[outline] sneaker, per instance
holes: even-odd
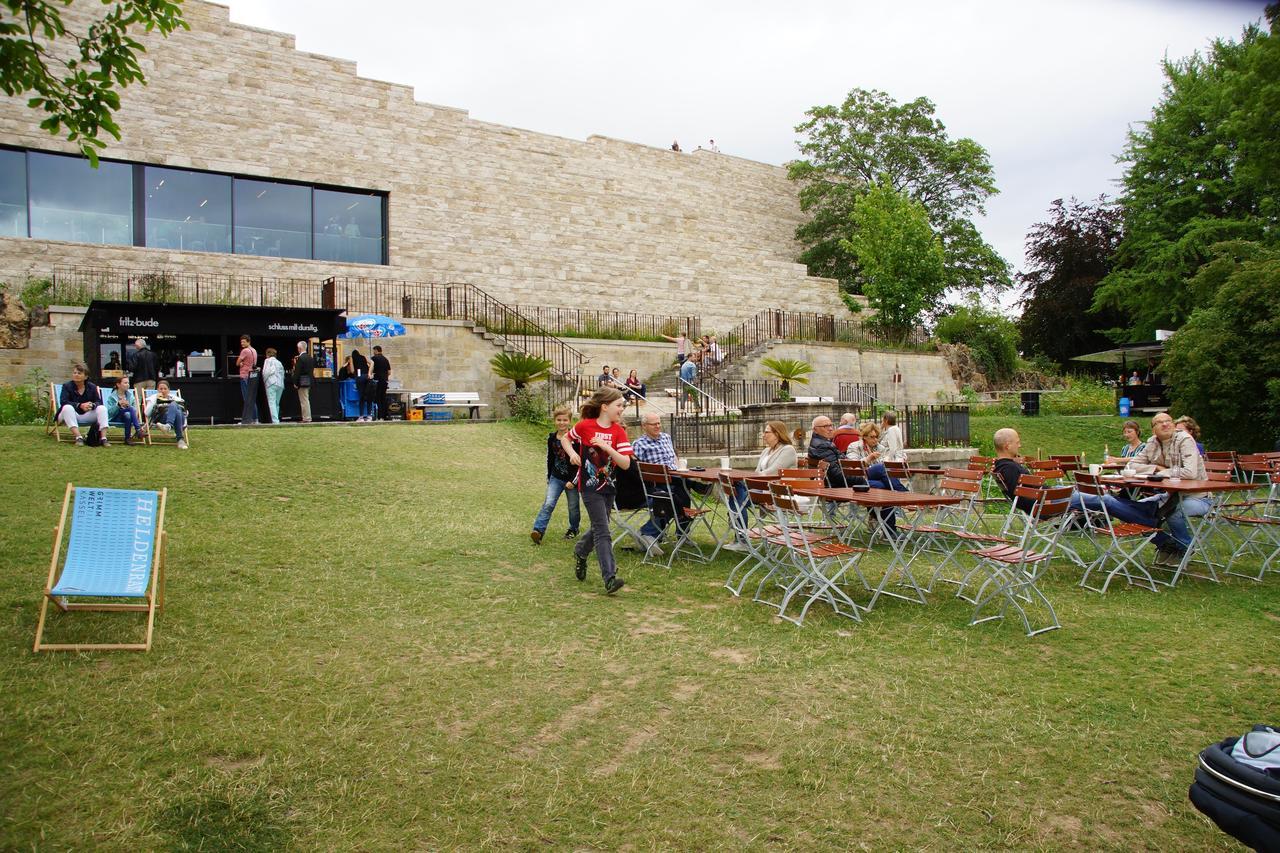
[[[535,529],[536,530],[531,531],[530,537],[532,541],[535,545],[540,544],[543,538],[543,532]]]
[[[165,433],[173,433],[173,425],[166,423],[160,423],[155,425],[158,429]]]
[[[578,581],[584,581],[587,573],[587,557],[579,557],[575,555],[575,576]]]
[[[733,542],[726,543],[722,546],[724,550],[742,553],[748,552],[749,549],[745,543],[740,541],[731,541]]]
[[[579,531],[575,529],[571,529],[566,531],[564,535],[564,539],[568,540],[572,540],[576,539],[579,535]]]
[[[1155,561],[1155,565],[1170,568],[1176,568],[1180,565],[1183,558],[1184,552],[1180,549],[1169,547],[1158,547]]]
[[[110,443],[107,438],[103,437],[100,442],[100,447],[110,447]]]
[[[616,576],[614,576],[605,581],[605,590],[607,595],[612,595],[622,588],[625,584],[624,580]]]
[[[188,445],[185,440],[179,440],[177,443],[177,449],[182,450],[188,450]]]
[[[650,556],[663,556],[664,552],[656,539],[651,536],[642,535],[640,538],[646,552]]]
[[[75,436],[74,441],[75,446],[80,447],[87,445],[83,436]]]

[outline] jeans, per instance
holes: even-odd
[[[590,520],[590,528],[580,536],[574,547],[575,557],[586,558],[590,551],[594,548],[601,571],[602,578],[606,583],[616,575],[616,566],[612,546],[612,538],[609,519],[615,493],[614,488],[608,487],[602,491],[588,490],[582,493],[581,498]]]
[[[256,423],[258,419],[257,401],[256,397],[259,380],[255,378],[241,378],[240,385],[244,405],[241,418],[241,423]]]
[[[175,404],[170,404],[165,410],[160,422],[170,425],[174,430],[175,435],[178,440],[184,440],[187,420],[186,414],[180,406]]]
[[[1152,541],[1159,547],[1173,547],[1184,551],[1190,546],[1191,536],[1187,516],[1199,517],[1208,513],[1210,505],[1207,499],[1194,496],[1184,496],[1181,500],[1179,506],[1165,521],[1169,533],[1161,531]],[[1156,512],[1160,505],[1159,496],[1136,501],[1107,496],[1104,500],[1111,517],[1152,527],[1156,526]]]
[[[269,412],[272,423],[279,423],[279,404],[285,387],[282,385],[267,385],[265,390],[267,398]]]
[[[675,517],[679,531],[683,534],[691,522],[683,514],[683,509],[691,506],[691,500],[684,483],[673,478],[671,485],[675,506]],[[671,518],[663,513],[651,513],[650,517],[641,528],[640,534],[656,539],[660,539],[666,526],[670,523]],[[666,510],[670,509],[671,503],[663,492],[658,492],[648,501],[651,509],[656,505]]]
[[[554,509],[561,495],[564,494],[567,500],[570,531],[576,533],[580,528],[580,508],[577,488],[567,489],[567,482],[553,476],[548,476],[546,496],[533,525],[533,529],[541,533],[545,532]]]
[[[745,530],[748,524],[748,509],[750,502],[747,487],[743,481],[736,480],[733,487],[733,495],[729,502],[729,508],[736,520],[736,527],[740,530]]]
[[[868,484],[874,488],[878,488],[895,491],[910,491],[903,483],[889,476],[885,467],[882,463],[876,463],[866,468],[866,477]],[[879,510],[884,525],[891,533],[896,531],[896,509]]]
[[[124,438],[127,442],[135,432],[140,433],[142,428],[141,422],[136,408],[131,406],[125,407],[121,406],[117,412],[117,418],[123,426]]]

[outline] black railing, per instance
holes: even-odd
[[[844,402],[850,402],[865,406],[874,405],[878,399],[878,383],[858,383],[846,381],[839,381],[838,386],[837,399]]]
[[[165,303],[185,303],[277,307],[322,307],[321,286],[315,280],[177,272],[166,270],[141,271],[90,267],[70,266],[55,268],[52,278],[52,288],[47,295],[52,304],[87,305],[94,299]]]
[[[700,318],[599,310],[526,305],[515,305],[514,309],[557,336],[608,339],[660,341],[666,336],[674,337],[681,331],[690,336],[699,335]]]
[[[680,455],[703,453],[726,454],[758,451],[761,447],[761,432],[766,421],[774,418],[746,418],[725,415],[715,416],[677,413],[666,417],[666,426]],[[896,411],[897,421],[903,432],[905,444],[907,448],[962,447],[970,445],[969,410],[964,405],[908,406]],[[804,453],[812,418],[823,414],[837,421],[843,413],[851,411],[861,420],[877,420],[889,408],[883,406],[851,407],[837,402],[826,409],[810,406],[806,408],[804,418],[779,418],[793,435],[799,429],[805,437],[797,442],[797,452]]]
[[[920,348],[929,340],[923,329],[916,328],[906,337],[887,335],[858,320],[810,312],[797,312],[771,309],[760,312],[737,326],[720,341],[724,357],[717,370],[741,360],[770,340],[783,340],[850,343],[873,348]]]

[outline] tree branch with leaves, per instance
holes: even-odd
[[[61,14],[74,0],[0,0],[0,90],[11,96],[30,95],[27,106],[46,114],[39,127],[76,144],[94,167],[97,163],[99,149],[105,148],[104,133],[118,140],[122,136],[113,116],[121,106],[119,90],[135,83],[146,85],[139,59],[146,47],[129,35],[132,30],[156,31],[165,36],[177,29],[190,29],[181,14],[181,1],[155,0],[103,0],[105,14],[92,20],[83,32],[73,32]]]

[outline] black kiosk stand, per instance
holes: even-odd
[[[286,373],[286,390],[280,401],[280,420],[300,420],[296,388],[289,377],[300,341],[306,342],[316,366],[310,397],[313,420],[342,420],[333,361],[337,355],[336,338],[346,330],[346,320],[338,309],[254,307],[218,305],[149,303],[96,300],[89,305],[79,331],[83,332],[85,361],[95,382],[100,382],[104,366],[115,359],[127,365],[134,349],[133,341],[141,337],[155,354],[160,376],[182,391],[192,423],[239,423],[244,406],[236,364],[240,335],[249,335],[258,354],[260,371],[267,347],[274,347]],[[270,422],[265,391],[260,381],[256,383],[259,421]]]

